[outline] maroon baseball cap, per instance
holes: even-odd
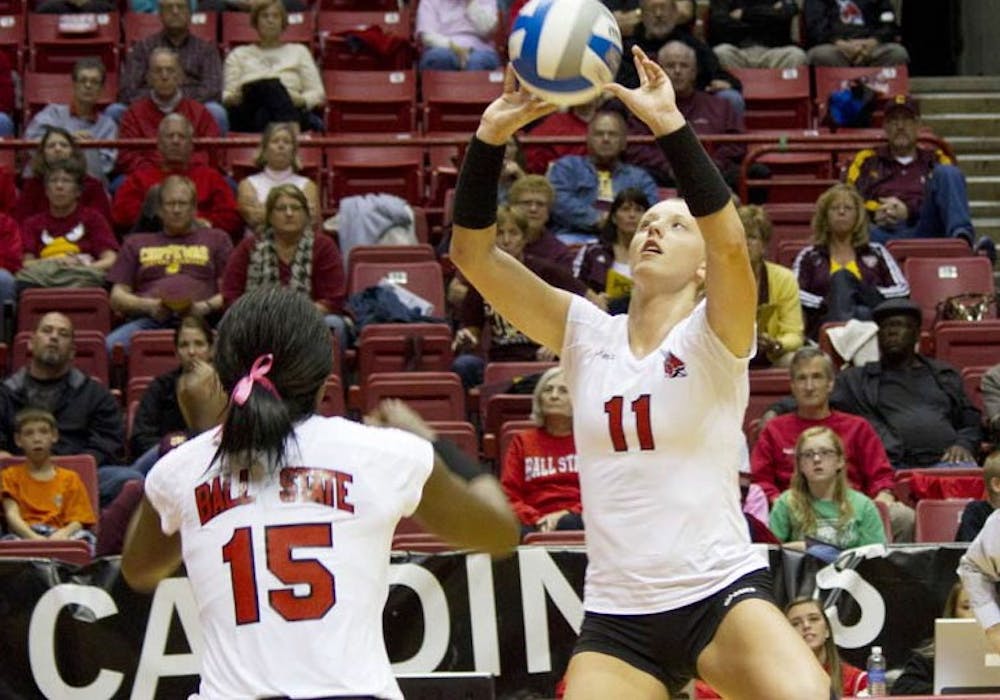
[[[898,94],[891,98],[886,105],[884,109],[884,113],[887,117],[891,112],[898,110],[904,111],[915,117],[919,117],[920,113],[919,106],[916,100],[911,96],[904,94]]]

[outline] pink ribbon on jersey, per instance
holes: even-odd
[[[248,373],[237,382],[231,394],[231,400],[241,407],[249,400],[254,384],[259,384],[268,391],[277,399],[281,399],[280,395],[274,385],[266,376],[272,366],[274,354],[268,353],[257,357]]]

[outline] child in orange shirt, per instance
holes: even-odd
[[[15,443],[24,452],[27,462],[0,471],[0,490],[8,532],[3,539],[60,540],[83,539],[93,547],[96,542],[95,535],[85,527],[95,524],[96,520],[87,490],[75,471],[56,466],[52,461],[51,449],[59,438],[55,419],[50,412],[30,408],[19,412],[15,418]]]

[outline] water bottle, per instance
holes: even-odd
[[[868,692],[870,697],[883,697],[888,695],[886,685],[886,661],[881,646],[873,646],[870,655],[867,660],[868,686]]]

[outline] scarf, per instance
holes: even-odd
[[[261,286],[280,284],[279,261],[275,243],[274,229],[268,228],[261,235],[251,253],[247,273],[246,292]],[[289,288],[310,298],[312,294],[311,276],[314,239],[314,233],[307,229],[300,237],[290,265],[291,269]]]

